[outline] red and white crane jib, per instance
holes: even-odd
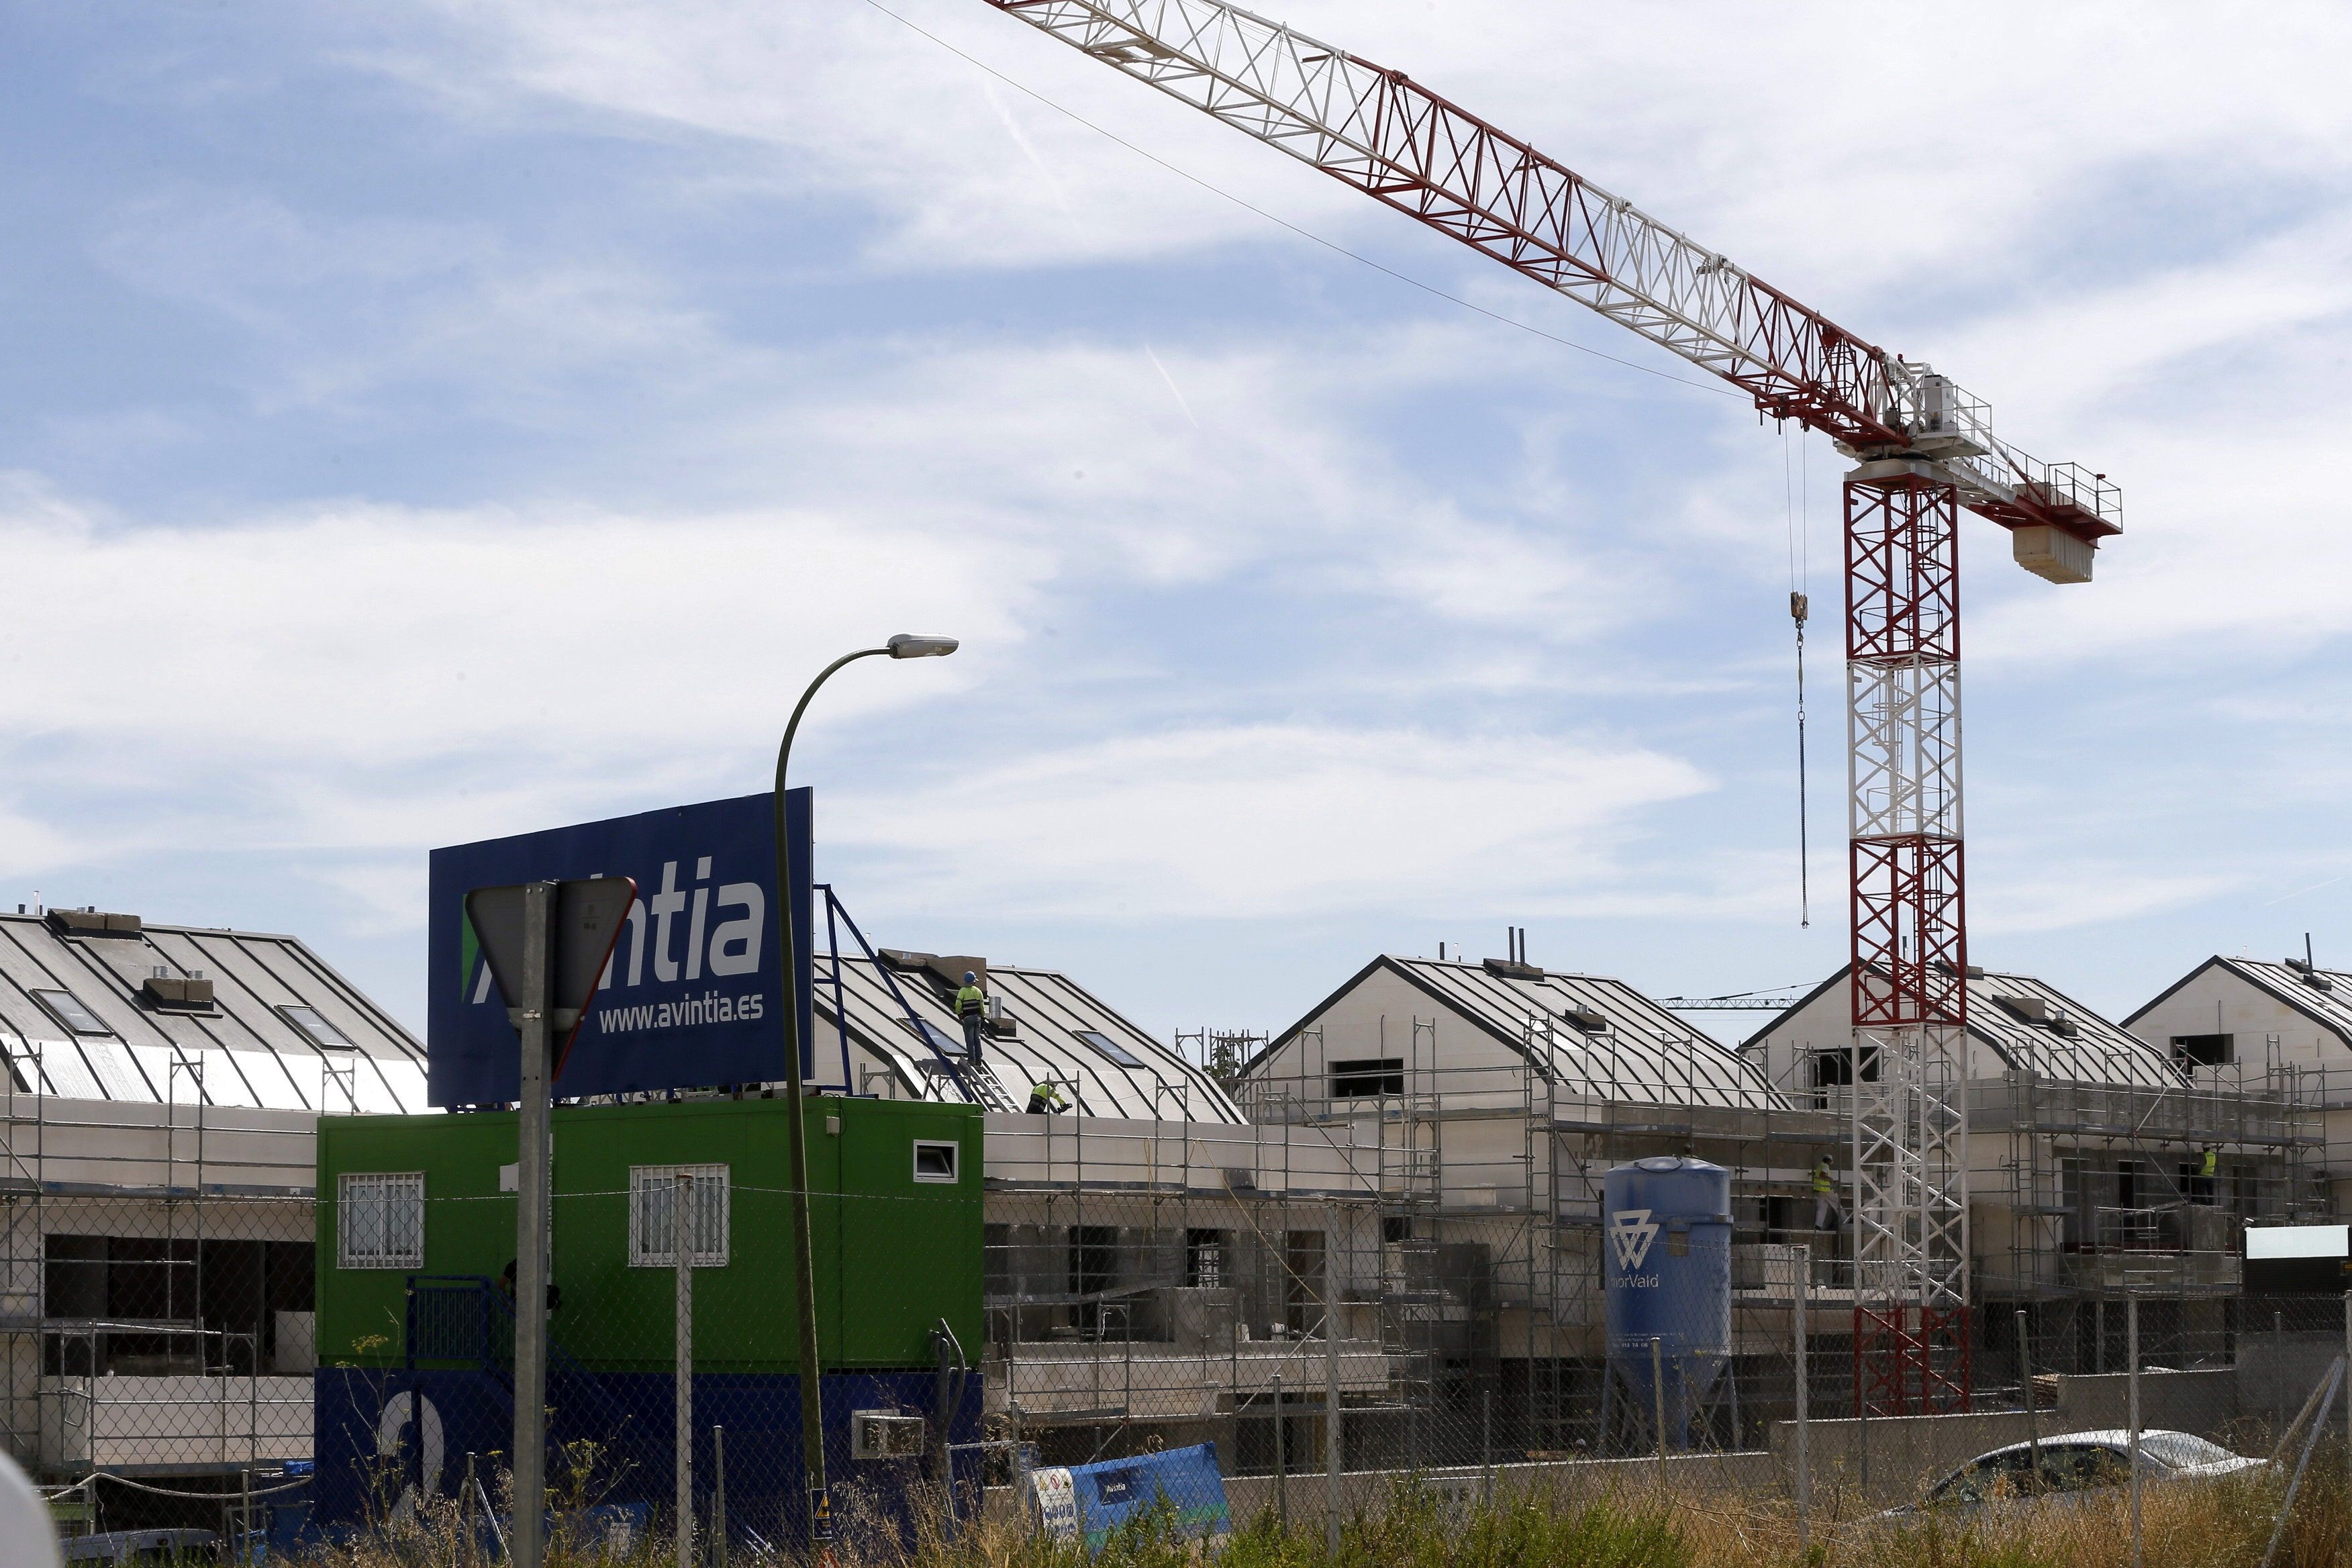
[[[2076,465],[2046,465],[1994,437],[1986,405],[1927,367],[1891,355],[1525,143],[1395,72],[1220,0],[987,0],[996,7],[1459,240],[1748,392],[1762,413],[1824,433],[1858,459],[1908,453],[1927,459],[1956,486],[1959,504],[2014,531],[2019,562],[2054,582],[2086,582],[2097,540],[2120,531],[2117,489]]]

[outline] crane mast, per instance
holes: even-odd
[[[2099,540],[2120,531],[2120,495],[2101,473],[2038,460],[1993,434],[1988,406],[1927,365],[1893,355],[1407,77],[1219,0],[988,0],[989,4],[1441,231],[1739,387],[1763,414],[1825,434],[1854,465],[1844,480],[1853,1039],[1846,1068],[1853,1189],[1855,1403],[1874,1414],[1965,1406],[1969,1397],[1969,1258],[1964,1070],[1967,1009],[1958,572],[1958,513],[1969,510],[2010,529],[2016,562],[2053,583],[2087,583]]]

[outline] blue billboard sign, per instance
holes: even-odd
[[[773,795],[760,794],[437,849],[429,857],[427,1101],[438,1107],[509,1103],[519,1094],[519,1041],[463,905],[468,889],[537,880],[631,876],[639,891],[552,1089],[561,1098],[775,1081],[786,1078],[779,974]],[[809,918],[812,903],[812,795],[805,787],[788,792],[786,803],[798,929],[796,990],[804,1073],[809,1071],[814,1038]]]

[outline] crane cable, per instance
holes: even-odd
[[[1793,492],[1790,436],[1783,424],[1784,471],[1784,509],[1788,515],[1790,569],[1790,609],[1794,626],[1797,692],[1797,746],[1799,769],[1801,930],[1810,928],[1809,832],[1806,752],[1806,716],[1803,666],[1804,636],[1809,609],[1809,527],[1799,529],[1799,510]],[[1809,470],[1808,467],[1804,511],[1809,524]]]

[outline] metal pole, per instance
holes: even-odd
[[[2347,1291],[2345,1299],[2346,1375],[2352,1378],[2352,1291]],[[2352,1498],[2352,1398],[2347,1398],[2347,1495]]]
[[[692,1264],[695,1237],[693,1218],[694,1177],[681,1171],[675,1175],[671,1216],[675,1287],[674,1403],[677,1568],[694,1568],[694,1522],[692,1465],[693,1423],[692,1385]]]
[[[1651,1357],[1653,1365],[1654,1409],[1656,1435],[1657,1480],[1662,1489],[1665,1481],[1667,1447],[1665,1426],[1665,1400],[1663,1373],[1662,1338],[1653,1335],[1650,1340]]]
[[[2135,1293],[2126,1299],[2126,1350],[2128,1363],[2128,1397],[2131,1529],[2131,1558],[2133,1568],[2142,1568],[2142,1494],[2140,1369],[2137,1299]]]
[[[2284,1403],[2287,1389],[2286,1359],[2282,1310],[2273,1310],[2273,1359],[2274,1419],[2283,1423],[2285,1413]]]
[[[1284,1411],[1283,1380],[1278,1371],[1273,1377],[1275,1479],[1276,1508],[1278,1519],[1286,1525],[1288,1519],[1286,1494],[1286,1421]]]
[[[465,1478],[461,1490],[461,1531],[458,1562],[460,1568],[470,1568],[475,1559],[478,1542],[475,1520],[475,1454],[469,1451],[466,1458]]]
[[[1494,1497],[1495,1475],[1492,1444],[1492,1387],[1481,1387],[1482,1423],[1481,1426],[1482,1487],[1483,1500],[1491,1505]]]
[[[1808,1346],[1811,1268],[1809,1246],[1800,1246],[1798,1258],[1800,1273],[1794,1317],[1795,1391],[1794,1490],[1801,1557],[1810,1550],[1809,1371]]]
[[[714,1492],[709,1533],[711,1541],[710,1561],[713,1568],[728,1568],[728,1518],[726,1496],[726,1471],[723,1426],[714,1426]]]
[[[2027,1310],[2020,1305],[2015,1314],[2021,1389],[2025,1412],[2031,1468],[2033,1479],[2032,1489],[2038,1489],[2043,1479],[2040,1468],[2037,1404],[2031,1353],[2031,1345]]]
[[[1326,1374],[1324,1436],[1326,1529],[1326,1555],[1336,1561],[1339,1552],[1340,1528],[1339,1477],[1342,1462],[1339,1330],[1336,1285],[1337,1230],[1335,1207],[1333,1232],[1326,1249],[1324,1292],[1324,1324]]]
[[[798,1374],[802,1423],[802,1454],[812,1552],[822,1564],[833,1562],[832,1528],[824,1444],[822,1396],[805,1115],[805,1087],[799,1025],[794,905],[787,816],[787,768],[793,737],[811,699],[832,674],[856,658],[888,655],[887,647],[846,654],[827,666],[809,685],[793,710],[778,751],[773,795],[780,960],[779,981],[789,1109],[786,1129],[790,1173],[793,1257],[798,1336]]]
[[[551,984],[551,934],[555,882],[532,882],[524,887],[525,924],[522,998],[512,1013],[520,1036],[515,1372],[513,1561],[516,1568],[542,1568],[544,1553],[546,1310],[550,1225],[549,993]]]

